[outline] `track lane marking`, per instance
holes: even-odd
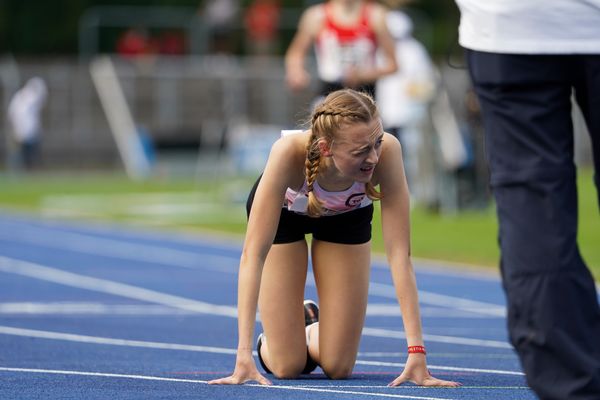
[[[0,334],[24,337],[33,337],[42,339],[59,340],[83,343],[120,346],[146,348],[168,350],[176,350],[220,354],[235,355],[237,350],[218,347],[144,341],[101,337],[68,333],[20,328],[0,325]],[[482,369],[468,368],[447,366],[429,365],[430,370],[439,370],[469,372],[505,375],[524,375],[520,372],[503,370]],[[403,363],[357,360],[356,365],[363,365],[402,368],[406,365]],[[257,356],[254,350],[253,355]]]
[[[239,261],[239,254],[225,255],[214,255],[182,250],[173,249],[168,247],[125,242],[121,240],[108,239],[80,233],[62,232],[57,235],[40,234],[35,232],[43,229],[36,228],[21,227],[17,230],[12,230],[10,234],[0,234],[0,238],[7,240],[19,240],[32,244],[87,254],[172,266],[195,270],[202,269],[225,273],[236,274]],[[451,303],[453,308],[463,311],[498,317],[506,317],[505,307],[490,303],[477,301],[420,290],[419,293],[421,302],[428,304],[447,307]],[[392,285],[370,282],[369,294],[396,299],[395,289]],[[314,285],[314,281],[309,279],[310,284]]]
[[[101,377],[157,381],[185,383],[205,384],[209,381],[154,376],[108,373],[65,370],[57,370],[18,368],[0,367],[0,372],[8,372],[31,373],[80,376]],[[389,393],[375,393],[355,391],[337,390],[333,389],[283,385],[272,385],[268,386],[256,384],[246,384],[246,386],[268,390],[286,390],[312,392],[343,394],[350,394],[360,396],[381,397],[422,400],[453,400],[448,398],[393,394]],[[386,390],[386,386],[382,386],[378,388]],[[389,388],[389,390],[401,390],[397,388]]]
[[[33,263],[0,256],[0,271],[26,276],[31,278],[38,279],[97,292],[106,293],[123,297],[165,305],[185,310],[208,314],[237,318],[237,308],[232,306],[217,305],[168,294],[131,285],[69,272]]]
[[[441,335],[427,334],[423,334],[423,339],[427,342],[434,342],[456,344],[471,346],[476,346],[507,349],[512,349],[512,346],[508,343],[500,341],[480,339],[466,338]],[[405,332],[381,328],[368,327],[364,327],[362,333],[367,336],[396,339],[406,339],[406,336]]]
[[[0,315],[127,315],[168,315],[172,314],[189,315],[197,314],[193,311],[162,305],[134,304],[119,304],[85,301],[48,301],[44,302],[23,301],[19,302],[0,302]],[[420,308],[421,316],[428,317],[461,318],[470,319],[490,317],[441,307],[429,307],[425,306]],[[397,304],[383,303],[385,304],[370,302],[367,306],[367,317],[388,317],[401,318],[400,310]]]
[[[222,316],[232,318],[237,318],[237,308],[233,306],[218,305],[177,296],[135,286],[98,278],[91,277],[33,263],[0,256],[0,272],[6,272],[38,279],[97,292],[106,293],[119,296],[168,306],[179,309],[206,314]],[[508,343],[499,341],[485,340],[437,335],[425,334],[422,336],[426,341],[458,344],[462,345],[512,349]],[[382,337],[394,339],[406,339],[405,332],[379,328],[364,327],[362,335],[377,337]]]
[[[102,238],[83,234],[62,232],[58,235],[37,234],[33,233],[27,234],[29,228],[25,228],[25,234],[18,235],[18,231],[4,234],[0,234],[0,238],[13,241],[17,240],[30,244],[86,254],[155,264],[159,264],[197,270],[202,269],[237,274],[239,255],[237,257],[206,254],[151,245],[128,243],[118,240]]]

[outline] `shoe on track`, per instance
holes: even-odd
[[[264,333],[262,333],[258,336],[257,340],[256,345],[258,357],[260,364],[266,373],[271,374],[271,370],[268,369],[263,360],[260,351],[262,344],[262,343],[265,338]]]
[[[317,304],[312,300],[304,300],[304,305],[305,327],[314,323],[318,322],[319,318],[319,308]]]
[[[319,321],[319,308],[315,301],[309,300],[304,300],[304,305],[305,327],[307,327]],[[316,362],[311,358],[307,348],[307,361],[304,370],[301,372],[304,374],[310,374],[318,366]],[[308,332],[307,334],[307,346],[308,344]]]

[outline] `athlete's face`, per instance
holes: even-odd
[[[355,181],[362,182],[366,182],[370,181],[381,154],[383,138],[383,131],[380,119],[376,118],[368,123],[349,124],[345,126],[336,134],[330,149],[331,151],[331,157],[336,168],[341,174]]]

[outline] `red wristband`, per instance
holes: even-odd
[[[426,350],[424,346],[408,346],[408,354],[412,354],[417,353],[426,354]]]

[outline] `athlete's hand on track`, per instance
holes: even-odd
[[[462,385],[458,382],[442,380],[431,376],[427,368],[425,355],[421,354],[410,354],[407,361],[405,368],[401,375],[396,378],[396,379],[387,385],[391,387],[398,386],[405,382],[412,382],[419,386],[434,387],[458,387]]]
[[[255,381],[262,385],[271,385],[272,383],[262,375],[258,371],[255,363],[251,356],[249,358],[237,359],[235,369],[232,375],[227,377],[222,378],[209,381],[208,384],[215,384],[230,385],[243,384],[250,381]]]

